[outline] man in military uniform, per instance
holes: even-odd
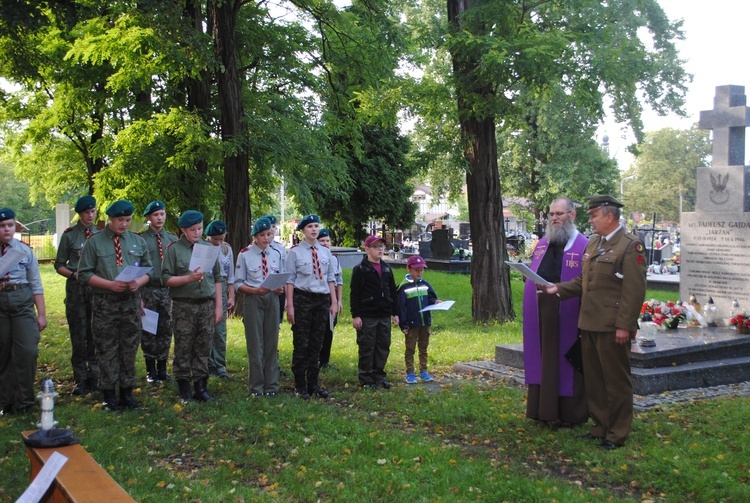
[[[138,234],[143,238],[147,245],[153,269],[151,280],[141,291],[141,296],[145,307],[158,313],[158,320],[157,333],[153,334],[146,331],[142,331],[141,345],[145,360],[147,374],[146,378],[149,383],[172,381],[167,372],[167,365],[172,336],[171,305],[168,288],[164,287],[161,282],[161,266],[164,254],[169,244],[178,240],[176,235],[164,229],[167,214],[164,201],[156,200],[148,204],[143,214],[149,222],[149,228]]]
[[[174,329],[174,349],[173,372],[178,385],[179,395],[183,401],[191,401],[190,380],[194,382],[195,393],[191,397],[199,401],[212,401],[215,399],[207,392],[208,370],[208,362],[215,325],[223,318],[222,301],[222,278],[218,259],[213,265],[212,269],[201,273],[197,267],[194,271],[189,268],[194,246],[213,246],[202,239],[203,229],[203,214],[194,210],[188,210],[181,215],[178,224],[182,233],[179,239],[167,249],[162,266],[161,284],[168,286],[172,300],[172,317]]]
[[[109,220],[105,229],[88,239],[83,249],[78,269],[79,280],[84,284],[91,286],[93,291],[92,312],[92,328],[100,371],[98,384],[104,396],[103,409],[118,412],[118,405],[132,409],[142,406],[131,396],[136,380],[135,360],[141,337],[141,319],[142,309],[140,289],[151,280],[148,273],[128,282],[116,279],[127,266],[148,267],[152,265],[145,241],[138,235],[128,230],[135,207],[129,201],[119,200],[110,205],[106,210]],[[115,389],[119,384],[120,398],[117,403]]]
[[[0,276],[0,416],[31,411],[35,401],[34,383],[37,369],[38,344],[40,339],[40,333],[47,326],[44,294],[37,260],[31,248],[13,237],[16,230],[15,212],[9,208],[1,208],[0,213],[0,262],[6,272]]]
[[[96,389],[99,371],[91,326],[91,305],[92,297],[91,288],[78,281],[77,271],[82,249],[87,239],[100,231],[94,224],[97,212],[95,198],[86,194],[78,199],[74,208],[79,217],[78,223],[64,231],[61,237],[54,266],[57,273],[67,278],[65,304],[71,342],[71,362],[75,384],[73,395],[79,396]]]
[[[557,294],[563,300],[581,295],[581,303],[578,326],[581,331],[582,353],[585,387],[589,411],[594,423],[589,433],[584,437],[600,440],[600,448],[610,450],[622,447],[631,430],[633,411],[633,389],[630,374],[629,354],[638,326],[637,322],[646,289],[646,261],[644,244],[635,236],[628,234],[620,222],[620,208],[624,205],[610,195],[597,195],[590,198],[588,204],[589,221],[595,234],[585,248],[581,275],[571,280],[543,288],[548,294]]]
[[[287,255],[284,270],[292,275],[285,284],[287,308],[287,316],[293,330],[293,350],[292,371],[294,375],[296,394],[306,400],[313,394],[325,399],[329,393],[319,386],[319,357],[325,331],[331,317],[335,316],[338,309],[335,288],[335,272],[330,251],[317,242],[320,220],[317,215],[306,215],[297,226],[297,230],[303,232],[304,238],[300,244],[292,248]]]

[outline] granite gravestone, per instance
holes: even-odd
[[[713,130],[712,151],[712,167],[698,167],[696,182],[696,203],[694,212],[683,212],[681,216],[681,258],[680,297],[687,300],[692,293],[703,306],[711,296],[719,310],[719,325],[727,325],[732,301],[738,299],[742,308],[750,309],[750,255],[747,251],[750,241],[750,200],[748,193],[750,178],[750,166],[745,166],[745,128],[750,126],[750,108],[746,106],[746,97],[743,86],[717,86],[713,110],[701,111],[699,127]]]

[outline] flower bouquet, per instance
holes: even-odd
[[[658,326],[663,329],[676,329],[680,322],[687,319],[687,309],[679,303],[671,302],[673,301],[664,302],[653,299],[643,303],[641,310],[641,321],[652,321]]]
[[[730,319],[730,324],[736,327],[737,334],[750,334],[750,317],[747,313],[743,311],[742,313],[738,313]]]

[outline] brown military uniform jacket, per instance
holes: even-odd
[[[626,232],[624,228],[620,228],[611,239],[602,244],[602,236],[592,237],[585,250],[581,275],[575,279],[558,285],[560,299],[565,299],[581,295],[581,305],[578,326],[581,330],[596,332],[613,332],[618,328],[635,332],[638,327],[637,322],[646,291],[646,264],[645,249],[642,242],[636,237]]]

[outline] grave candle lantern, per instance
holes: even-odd
[[[37,397],[40,401],[41,415],[41,421],[36,425],[43,430],[51,430],[58,422],[54,420],[54,403],[55,397],[59,395],[54,388],[54,384],[48,376],[42,383],[41,390]]]

